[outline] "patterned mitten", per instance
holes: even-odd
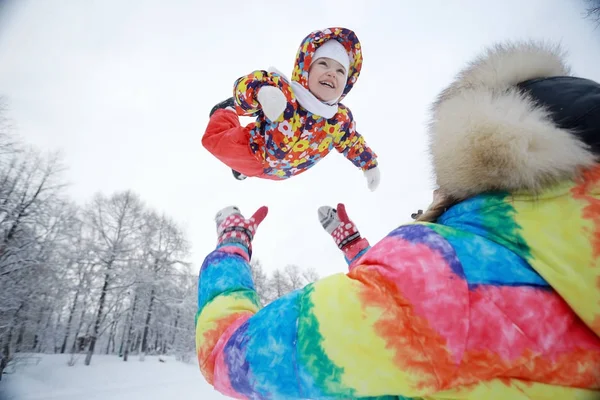
[[[322,226],[333,238],[336,244],[342,250],[351,270],[354,266],[354,262],[358,260],[370,247],[368,240],[362,237],[356,226],[349,218],[346,212],[344,204],[338,204],[337,210],[327,206],[323,206],[318,209],[319,220]]]
[[[378,167],[375,167],[368,170],[364,171],[364,175],[367,181],[368,189],[371,191],[375,191],[379,185],[381,179],[381,175],[380,171]]]
[[[268,212],[268,208],[264,206],[258,209],[251,218],[245,219],[237,207],[232,206],[225,208],[218,213],[215,219],[217,223],[218,244],[217,248],[232,245],[242,246],[247,252],[250,257],[252,253],[252,240],[257,229],[260,224],[265,218]]]
[[[271,121],[277,121],[284,112],[287,106],[287,100],[284,93],[277,87],[271,86],[264,86],[258,90],[257,99],[261,106],[262,110],[265,116]]]

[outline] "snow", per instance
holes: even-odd
[[[81,354],[74,366],[68,366],[69,355],[54,355],[32,354],[28,356],[29,363],[20,363],[14,373],[4,375],[0,384],[0,400],[98,400],[102,399],[121,400],[141,400],[192,399],[213,400],[228,399],[214,390],[203,378],[195,360],[188,364],[178,361],[171,357],[162,357],[166,362],[159,362],[159,356],[147,356],[143,362],[138,356],[130,356],[127,363],[117,356],[107,355],[94,355],[90,367],[83,364],[85,356]]]

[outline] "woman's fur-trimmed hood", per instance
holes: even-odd
[[[437,185],[444,194],[456,200],[461,200],[486,191],[529,191],[535,194],[545,187],[558,181],[575,178],[581,169],[591,167],[596,161],[596,157],[583,142],[567,130],[560,127],[553,121],[548,110],[537,104],[533,98],[517,86],[521,82],[537,78],[545,78],[570,75],[570,70],[564,60],[559,48],[537,43],[528,42],[497,45],[489,49],[460,72],[454,82],[440,93],[432,108],[432,119],[429,126],[430,148]]]

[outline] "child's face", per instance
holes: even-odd
[[[346,72],[343,66],[338,62],[329,58],[318,58],[310,67],[308,79],[308,87],[312,94],[316,96],[320,100],[326,102],[336,99],[341,95],[345,87],[346,81]]]

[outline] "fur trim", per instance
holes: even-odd
[[[497,45],[489,49],[459,73],[455,81],[441,93],[432,108],[432,119],[429,126],[430,148],[437,184],[444,193],[456,199],[463,199],[483,192],[497,190],[538,192],[543,188],[563,179],[574,179],[582,168],[587,168],[596,163],[595,155],[584,144],[568,131],[560,128],[553,122],[547,110],[537,105],[532,98],[520,91],[515,85],[528,79],[570,75],[570,71],[559,48],[530,42]]]

